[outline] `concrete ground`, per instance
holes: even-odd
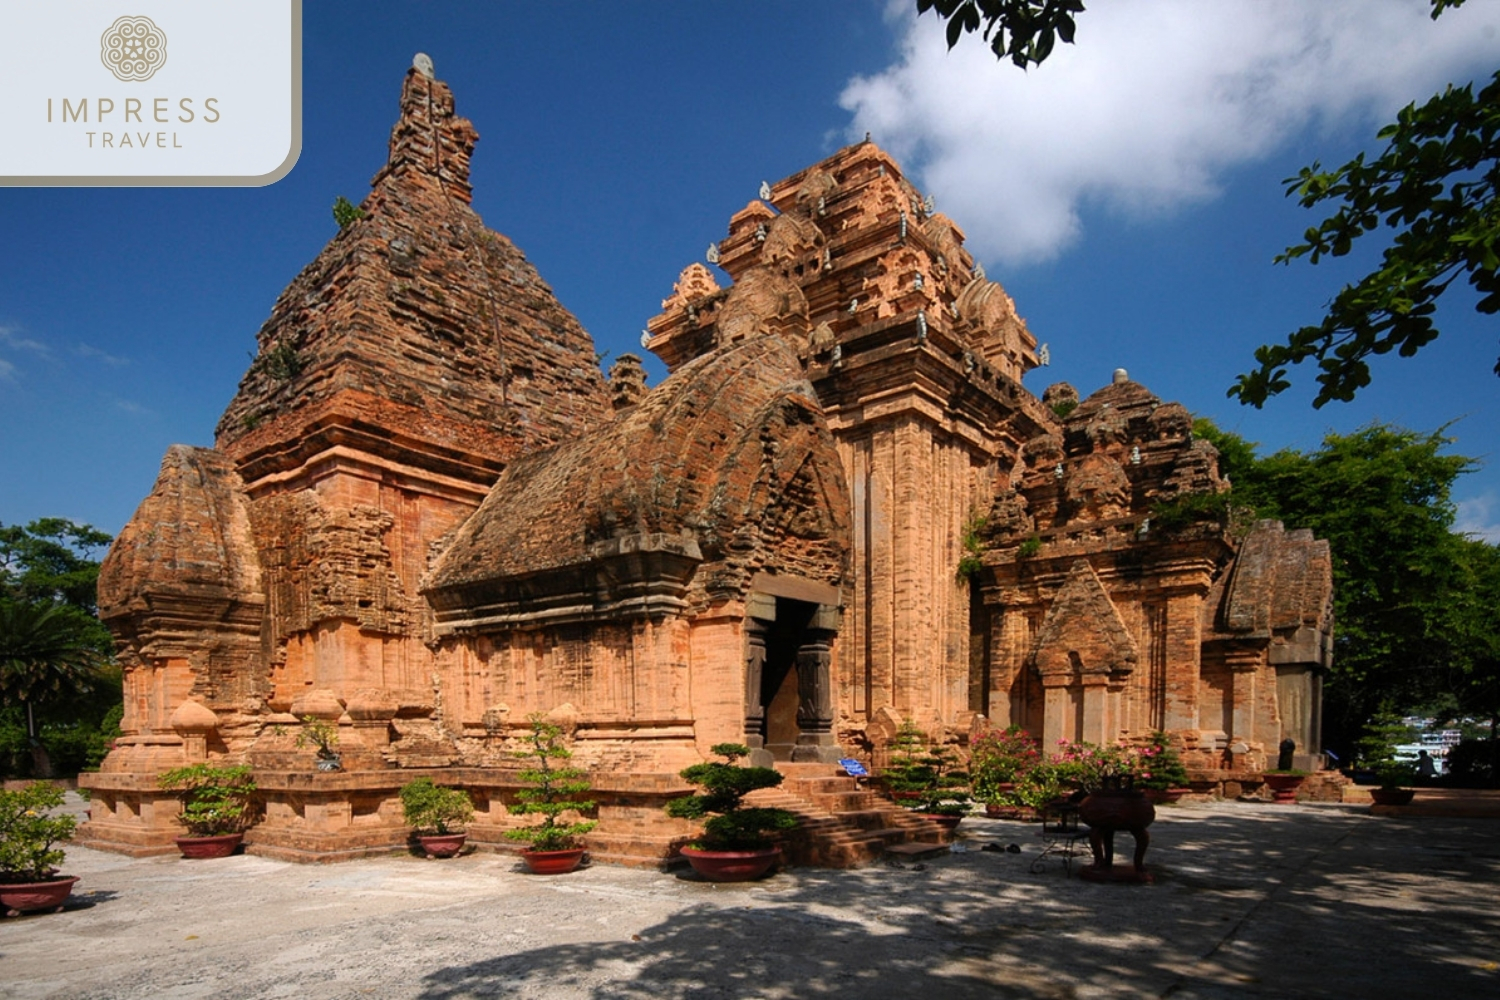
[[[851,871],[796,869],[750,885],[716,886],[686,876],[597,866],[562,877],[529,877],[512,858],[482,853],[442,862],[399,856],[324,866],[293,865],[250,856],[194,863],[173,858],[131,859],[73,847],[64,870],[82,877],[68,912],[0,920],[0,995],[9,998],[412,998],[809,998],[1003,997],[1346,998],[1476,997],[1500,995],[1500,824],[1492,819],[1382,817],[1360,807],[1229,804],[1160,808],[1148,862],[1158,876],[1155,885],[1099,885],[1068,877],[1059,861],[1028,871],[1040,848],[1034,826],[979,817],[965,820],[963,852]],[[977,850],[984,843],[1020,844],[1020,854]]]

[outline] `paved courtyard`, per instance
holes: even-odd
[[[511,858],[483,853],[443,862],[400,856],[326,866],[292,865],[251,856],[204,862],[127,858],[73,847],[65,869],[84,878],[65,913],[0,920],[0,995],[9,998],[422,998],[676,998],[1135,997],[1475,997],[1500,995],[1500,822],[1490,819],[1379,817],[1359,808],[1225,803],[1160,809],[1150,857],[1159,880],[1152,886],[1098,885],[1067,877],[1060,862],[1031,873],[1039,848],[1034,826],[982,818],[965,820],[965,850],[929,860],[846,871],[795,869],[747,886],[716,886],[679,875],[596,866],[565,877],[529,877]],[[977,850],[985,843],[1021,845],[1020,854]]]

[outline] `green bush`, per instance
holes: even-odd
[[[250,767],[245,765],[221,766],[200,763],[169,770],[158,777],[159,787],[176,791],[182,806],[180,818],[192,837],[223,836],[243,831],[253,819],[254,794],[257,789]]]
[[[472,820],[474,812],[472,801],[466,790],[437,786],[430,777],[420,777],[402,786],[398,793],[402,802],[405,823],[416,828],[418,832],[431,831],[440,836],[458,832],[454,827],[462,827]]]
[[[64,791],[59,787],[47,782],[35,782],[15,791],[0,790],[0,882],[15,884],[45,881],[56,874],[56,867],[64,860],[65,851],[52,845],[72,839],[77,820],[71,815],[50,816],[47,812],[64,804]]]

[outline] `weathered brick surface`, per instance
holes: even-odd
[[[295,467],[315,445],[330,446],[349,436],[365,447],[397,458],[436,452],[487,480],[512,456],[590,429],[610,411],[591,339],[509,239],[487,228],[469,205],[469,158],[478,136],[468,120],[457,117],[448,86],[412,70],[407,74],[387,165],[376,175],[361,218],[347,225],[281,295],[257,337],[260,351],[219,423],[216,445],[252,471],[247,479]]]
[[[477,798],[476,843],[505,850],[520,738],[537,712],[560,725],[597,786],[596,858],[657,865],[692,831],[660,810],[683,787],[674,774],[721,742],[749,742],[759,758],[821,763],[797,794],[808,821],[799,857],[848,864],[910,834],[855,792],[826,788],[825,763],[849,752],[879,764],[902,721],[914,720],[936,739],[960,744],[980,714],[1054,738],[1109,740],[1166,729],[1215,788],[1246,784],[1285,734],[1315,750],[1319,677],[1330,648],[1329,551],[1309,535],[1266,522],[1238,540],[1192,505],[1225,489],[1211,445],[1192,440],[1190,414],[1124,377],[1084,399],[1063,384],[1036,399],[1019,381],[1038,362],[1036,342],[1009,297],[963,250],[963,236],[872,142],[858,143],[779,183],[733,216],[715,252],[729,285],[699,263],[683,269],[646,338],[672,374],[650,389],[638,357],[623,355],[605,382],[588,336],[512,244],[485,228],[470,206],[469,161],[477,136],[443,83],[409,72],[387,160],[355,218],[284,291],[259,335],[259,353],[219,424],[216,449],[172,449],[156,486],[105,560],[100,604],[126,665],[126,735],[92,783],[98,806],[83,841],[137,854],[162,849],[176,828],[174,804],[153,785],[160,769],[202,759],[246,760],[258,769],[267,807],[250,849],[280,857],[321,860],[398,849],[405,839],[396,792],[415,771],[463,785]],[[345,771],[318,775],[298,737],[308,716],[335,726]],[[1151,525],[1153,512],[1176,503],[1188,516]]]

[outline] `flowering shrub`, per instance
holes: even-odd
[[[1153,732],[1147,745],[1133,749],[1135,760],[1135,783],[1138,787],[1161,790],[1185,787],[1188,783],[1188,776],[1180,757],[1164,732]]]
[[[973,790],[976,797],[985,802],[1002,802],[1001,784],[1018,783],[1029,773],[1045,762],[1037,739],[1017,726],[1011,726],[1005,729],[987,728],[972,735],[970,739],[971,754],[970,773]]]
[[[1063,785],[1092,793],[1108,785],[1131,785],[1135,775],[1135,758],[1127,749],[1118,745],[1105,746],[1082,741],[1061,740],[1052,760],[1057,769],[1059,781]]]

